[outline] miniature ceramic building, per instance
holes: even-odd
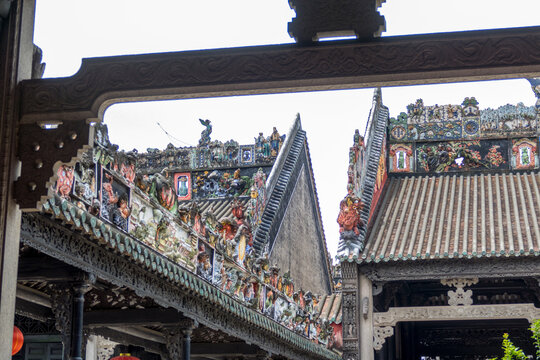
[[[340,254],[342,273],[344,358],[381,359],[459,358],[464,359],[499,357],[503,333],[510,332],[519,346],[533,354],[532,343],[527,341],[529,322],[540,317],[540,288],[535,274],[539,265],[537,257],[540,253],[540,224],[538,220],[540,197],[540,175],[538,171],[538,107],[519,104],[481,110],[476,98],[466,98],[461,105],[425,105],[420,98],[396,118],[389,118],[387,109],[382,103],[380,90],[375,92],[367,139],[356,134],[350,153],[348,193],[340,205]]]
[[[74,166],[60,165],[52,189],[54,196],[44,203],[41,213],[27,214],[23,217],[19,280],[18,324],[27,335],[43,323],[55,323],[44,331],[55,336],[64,346],[64,355],[69,353],[73,321],[63,309],[71,305],[71,297],[85,297],[84,313],[79,314],[89,335],[101,345],[107,337],[116,344],[131,345],[141,358],[165,357],[174,359],[182,342],[189,341],[193,358],[226,358],[240,346],[244,356],[258,357],[273,336],[282,345],[272,345],[275,358],[337,358],[338,354],[328,349],[336,348],[332,313],[324,305],[333,285],[305,134],[298,116],[288,133],[281,136],[276,128],[266,137],[259,133],[254,144],[240,145],[232,139],[224,143],[211,139],[212,126],[210,120],[200,120],[204,127],[198,147],[150,149],[143,153],[118,151],[118,147],[110,143],[106,125],[96,124],[94,146]],[[67,279],[79,284],[75,293],[63,284]],[[40,350],[31,337],[27,349]],[[226,343],[214,350],[207,348],[209,343]],[[261,330],[258,341],[252,326]],[[46,268],[53,268],[56,275],[51,277]],[[81,267],[90,275],[78,274]]]

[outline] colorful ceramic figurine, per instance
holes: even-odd
[[[204,146],[209,144],[210,142],[210,135],[212,132],[212,128],[211,121],[207,119],[208,120],[199,119],[200,123],[206,128],[201,132],[201,138],[199,141],[199,146]]]
[[[58,179],[56,185],[56,192],[61,197],[65,199],[69,199],[69,195],[73,184],[74,172],[73,167],[69,166],[61,165],[57,172]]]

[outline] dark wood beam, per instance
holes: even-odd
[[[50,319],[54,318],[54,314],[52,312],[50,308],[28,301],[24,300],[20,298],[16,298],[16,303],[15,310],[17,314],[34,319],[40,321],[44,322]]]
[[[47,256],[21,256],[19,259],[17,281],[73,281],[80,274],[79,270],[60,261]]]
[[[212,357],[221,355],[226,356],[233,356],[252,355],[256,354],[261,350],[257,346],[244,343],[240,342],[236,343],[197,343],[191,342],[191,355],[201,357]]]
[[[170,325],[176,324],[185,318],[176,309],[170,309],[154,308],[152,309],[126,309],[122,310],[118,309],[112,310],[98,310],[88,311],[84,313],[84,325],[88,327],[119,326],[147,326]]]
[[[485,257],[476,259],[447,259],[387,262],[363,264],[358,265],[360,273],[364,274],[373,281],[377,282],[382,281],[402,281],[435,280],[455,278],[503,279],[502,278],[516,279],[529,278],[540,278],[540,262],[537,256],[528,256],[498,257],[495,259],[489,257]]]
[[[22,82],[21,109],[23,123],[51,120],[77,120],[101,117],[106,106],[116,102],[225,96],[231,95],[273,93],[436,83],[540,76],[540,27],[516,28],[377,38],[365,41],[344,41],[324,42],[306,46],[291,44],[125,56],[84,59],[78,73],[68,78],[29,80]]]

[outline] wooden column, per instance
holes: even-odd
[[[22,80],[31,78],[32,70],[33,46],[34,0],[22,0],[11,2],[7,18],[3,19],[0,32],[0,360],[11,359],[12,337],[14,316],[18,258],[21,213],[12,196],[13,192],[13,183],[17,176],[19,164],[16,158],[16,143],[18,108],[16,104],[16,91],[18,83]]]
[[[190,337],[193,329],[191,327],[189,328],[182,329],[183,339],[182,356],[182,360],[190,360],[191,350],[191,339]]]
[[[358,285],[358,292],[360,304],[359,327],[360,357],[363,360],[374,360],[373,337],[373,305],[372,282],[364,274],[359,274]]]
[[[89,282],[83,281],[78,283],[74,284],[73,289],[71,327],[71,342],[69,360],[82,360],[83,336],[83,323],[84,301],[84,295],[90,288]]]

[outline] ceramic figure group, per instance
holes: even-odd
[[[151,164],[175,163],[174,156],[176,149],[169,145],[165,151],[152,150],[142,156],[135,151],[124,152],[108,142],[107,126],[98,124],[95,147],[74,166],[60,166],[54,188],[59,197],[74,202],[77,206],[140,241],[141,245],[155,250],[246,305],[265,314],[281,324],[315,341],[327,344],[332,343],[328,325],[318,320],[317,307],[317,298],[310,293],[295,289],[289,271],[282,275],[277,267],[270,266],[267,253],[256,256],[253,246],[254,232],[259,225],[267,199],[266,190],[266,178],[270,167],[230,168],[211,171],[169,171],[168,167],[152,173],[147,171],[150,160],[162,159]],[[230,198],[229,214],[218,220],[211,210],[202,211],[197,201],[210,199],[217,194]],[[265,151],[272,157],[277,155],[284,139],[274,127],[274,132],[265,142],[268,146]],[[213,149],[210,139],[211,127],[209,120],[202,135],[200,149]],[[223,153],[217,152],[211,154],[235,157],[234,149],[238,147],[236,142],[230,141],[225,144]],[[354,232],[358,229],[346,222],[342,226]],[[141,158],[145,170],[140,171]],[[157,154],[164,157],[152,157]]]
[[[390,118],[389,133],[391,141],[453,140],[507,136],[517,134],[536,134],[538,123],[538,113],[534,106],[528,107],[520,103],[516,105],[505,105],[495,109],[480,110],[478,101],[474,97],[470,98],[466,97],[461,105],[425,106],[421,98],[414,103],[407,106],[407,113],[402,113],[396,118]]]

